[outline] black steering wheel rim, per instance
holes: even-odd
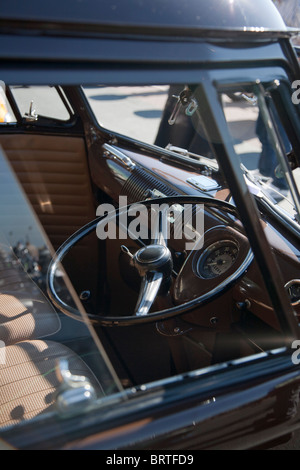
[[[217,288],[189,301],[183,303],[163,310],[149,313],[143,316],[106,316],[85,312],[92,323],[104,326],[123,326],[160,321],[188,312],[211,301],[222,293],[240,278],[248,268],[253,259],[253,255],[250,248],[243,262],[231,278],[220,283]],[[80,311],[67,304],[60,298],[55,289],[54,284],[55,273],[66,255],[75,244],[94,230],[103,217],[98,217],[82,227],[69,237],[59,248],[50,262],[47,274],[47,291],[51,300],[56,307],[65,314],[77,320],[82,321],[83,319]],[[159,198],[134,203],[118,209],[112,213],[111,219],[115,218],[123,212],[127,211],[134,205],[141,204],[150,206],[154,204],[201,204],[208,205],[213,208],[224,210],[238,219],[240,219],[235,206],[225,201],[202,196],[173,196],[169,197]]]

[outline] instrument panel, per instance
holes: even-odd
[[[211,244],[206,248],[197,261],[196,272],[198,276],[204,279],[210,279],[215,278],[221,275],[227,271],[231,268],[235,262],[237,258],[239,251],[239,247],[237,242],[232,240],[227,240],[223,239]]]

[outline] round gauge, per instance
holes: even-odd
[[[285,287],[288,293],[292,305],[296,305],[300,304],[300,281],[299,279],[295,279],[290,281],[285,285]]]
[[[198,275],[204,278],[208,279],[217,277],[226,272],[234,263],[237,257],[238,253],[238,245],[234,241],[230,240],[223,240],[212,244],[207,248],[204,251],[201,255],[198,260],[197,267],[197,271]]]

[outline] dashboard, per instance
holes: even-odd
[[[272,301],[268,298],[260,272],[256,264],[246,235],[240,221],[229,214],[209,208],[209,201],[213,199],[232,202],[228,187],[218,172],[204,170],[202,175],[179,165],[157,158],[146,152],[135,152],[107,145],[103,154],[104,158],[101,164],[97,163],[97,171],[92,171],[96,162],[91,161],[93,182],[104,191],[117,203],[120,196],[127,196],[129,204],[135,202],[162,196],[199,195],[207,198],[204,221],[205,227],[202,242],[190,252],[186,252],[179,240],[173,240],[171,247],[174,255],[174,268],[177,274],[172,290],[173,299],[177,305],[194,299],[203,299],[203,306],[210,293],[218,294],[230,290],[231,304],[250,311],[276,329],[280,328],[272,307]],[[297,315],[300,315],[300,289],[299,268],[300,254],[296,241],[270,218],[262,214],[262,223],[281,271],[285,287]]]

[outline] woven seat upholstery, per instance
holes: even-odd
[[[40,339],[51,335],[57,332],[60,328],[60,321],[58,316],[49,303],[42,298],[34,297],[29,298],[27,292],[13,293],[5,292],[7,293],[0,293],[0,339],[4,342],[6,346],[13,344],[26,339]]]
[[[85,363],[80,357],[64,345],[50,341],[35,340],[31,341],[23,341],[5,348],[5,364],[0,364],[0,427],[6,427],[34,417],[51,409],[59,383],[56,373],[56,360],[63,357],[68,359],[71,373],[75,375],[82,375],[88,378],[94,387],[99,390],[99,384],[91,371]]]
[[[7,346],[23,340],[36,339],[44,338],[58,332],[61,326],[59,317],[53,307],[37,285],[33,281],[30,276],[23,268],[20,263],[12,263],[9,257],[3,256],[3,246],[0,245],[0,339]]]

